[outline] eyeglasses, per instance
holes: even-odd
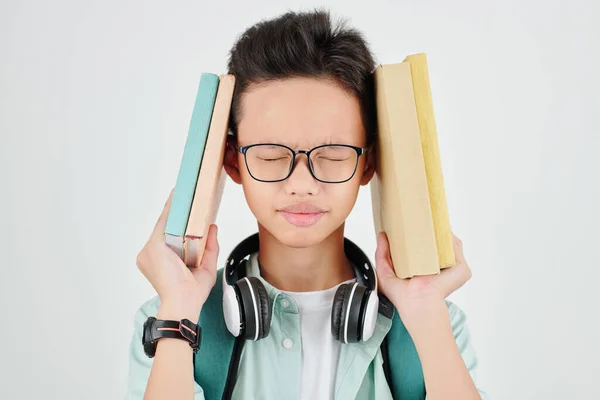
[[[367,149],[355,146],[343,144],[331,144],[321,145],[309,150],[294,150],[282,144],[263,143],[244,146],[235,146],[244,156],[247,169],[249,173],[255,180],[263,182],[278,182],[287,179],[292,173],[295,163],[295,159],[298,154],[306,154],[308,161],[309,169],[313,177],[317,180],[324,183],[342,183],[351,179],[354,175],[357,168],[359,157],[365,153]]]

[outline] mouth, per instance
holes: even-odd
[[[309,204],[296,204],[277,210],[283,218],[293,225],[303,227],[311,226],[317,222],[326,212],[325,210]]]

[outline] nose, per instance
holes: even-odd
[[[297,155],[295,161],[291,174],[285,182],[285,187],[287,194],[301,196],[315,195],[319,193],[319,183],[312,175],[309,168],[308,157],[303,153]]]

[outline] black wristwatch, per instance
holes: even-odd
[[[183,319],[179,321],[171,320],[159,320],[154,317],[149,317],[144,324],[142,340],[144,351],[149,358],[154,358],[156,351],[157,341],[163,338],[176,338],[188,341],[195,354],[199,351],[201,340],[201,327],[187,319]]]

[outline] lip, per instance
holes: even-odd
[[[314,205],[302,203],[298,203],[279,209],[278,211],[288,222],[296,226],[300,226],[304,227],[314,225],[326,212],[326,211]]]
[[[324,210],[314,205],[306,203],[297,203],[285,207],[278,210],[287,213],[302,214],[307,214],[324,213]]]

